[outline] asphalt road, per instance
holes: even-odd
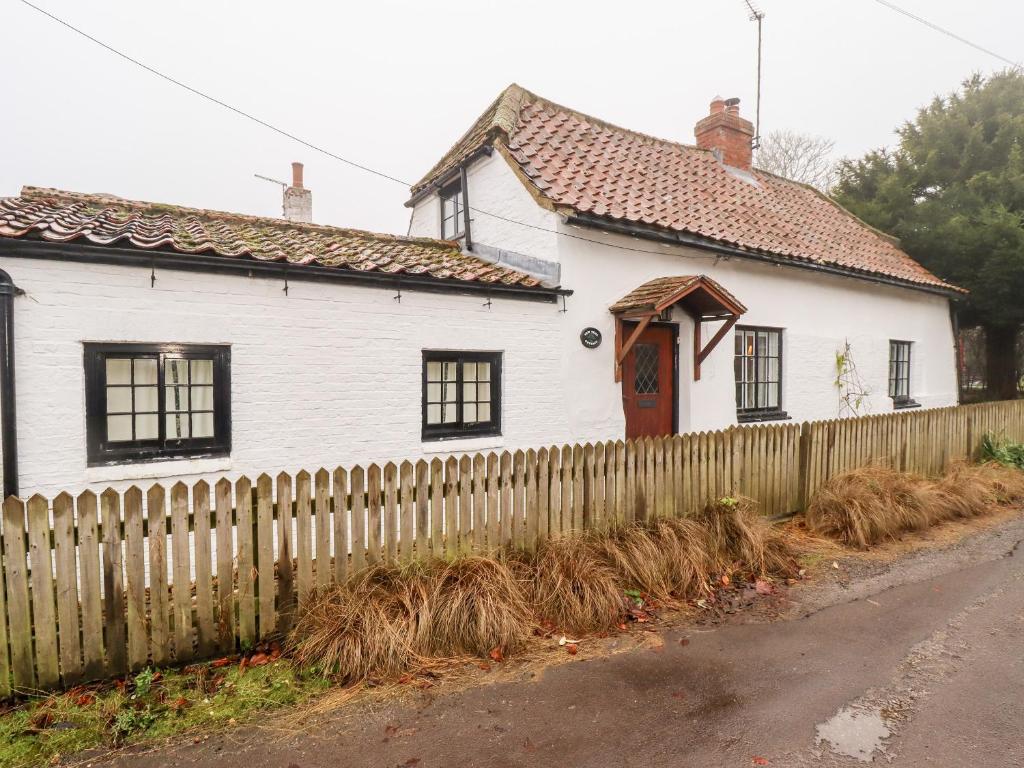
[[[1024,519],[1017,519],[945,551],[924,553],[847,583],[794,591],[793,619],[768,623],[734,623],[712,628],[667,631],[660,652],[643,649],[555,666],[533,680],[494,684],[359,714],[338,713],[314,722],[308,733],[284,738],[272,729],[251,726],[195,744],[187,743],[144,754],[122,755],[115,764],[135,768],[192,765],[289,768],[415,766],[419,768],[545,766],[572,767],[835,766],[864,765],[866,761],[897,766],[1024,766],[1024,543]]]

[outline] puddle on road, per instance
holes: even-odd
[[[871,762],[875,751],[882,750],[883,742],[891,733],[878,710],[869,710],[847,707],[838,711],[833,717],[817,726],[816,744],[827,742],[833,752],[865,762]]]

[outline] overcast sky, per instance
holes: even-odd
[[[407,181],[417,180],[463,132],[504,86],[513,81],[554,101],[620,125],[669,139],[693,142],[693,128],[715,94],[740,97],[742,114],[753,118],[756,32],[742,0],[643,2],[543,0],[326,3],[211,0],[166,2],[78,0],[33,1],[129,55],[338,154]],[[0,195],[14,195],[26,184],[262,215],[280,216],[280,191],[253,173],[288,180],[292,159],[306,163],[306,185],[313,190],[315,222],[403,233],[408,224],[406,188],[343,165],[143,72],[14,0],[0,0],[0,71],[4,72],[0,123]],[[841,156],[853,156],[894,141],[893,129],[935,95],[951,91],[971,72],[1001,69],[1000,62],[868,0],[761,0],[764,22],[762,133],[781,128],[830,137]],[[1014,60],[1024,59],[1024,3],[1014,0],[895,0],[898,4]]]

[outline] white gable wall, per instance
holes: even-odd
[[[488,157],[482,157],[468,167],[467,176],[471,212],[471,235],[474,242],[502,248],[543,260],[558,262],[560,238],[555,234],[559,219],[554,213],[539,206],[502,155],[496,150]],[[412,210],[409,231],[410,236],[440,237],[440,206],[438,194],[431,194],[419,201]]]
[[[4,258],[0,265],[27,294],[15,299],[16,359],[20,481],[22,495],[142,484],[288,471],[445,455],[449,451],[528,447],[566,436],[566,408],[562,388],[552,385],[552,372],[559,369],[562,316],[554,304],[494,298],[490,309],[483,307],[484,297],[403,291],[400,304],[391,290],[291,280],[286,297],[282,281],[157,269],[155,287],[150,287],[150,269]],[[231,344],[232,452],[229,459],[185,460],[87,468],[83,341],[222,343]],[[421,350],[426,349],[503,350],[503,437],[459,442],[421,443]]]

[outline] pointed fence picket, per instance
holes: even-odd
[[[0,696],[51,688],[232,651],[285,632],[315,591],[339,584],[368,565],[496,552],[509,547],[533,550],[549,538],[625,522],[691,514],[713,499],[733,495],[751,496],[767,516],[784,515],[802,509],[820,485],[838,473],[880,461],[902,471],[936,475],[955,459],[976,459],[983,434],[996,432],[1024,442],[1024,401],[1011,401],[827,421],[745,425],[720,431],[433,459],[290,474],[195,483],[80,494],[6,499],[2,506],[3,585],[0,589]]]

